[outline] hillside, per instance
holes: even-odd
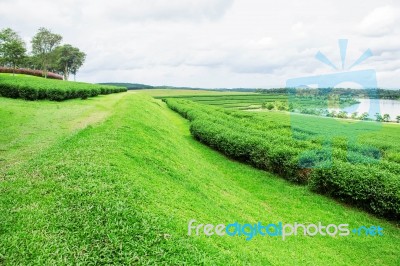
[[[136,264],[185,264],[241,265],[245,264],[276,265],[399,265],[400,231],[395,225],[311,192],[306,188],[294,185],[274,175],[231,160],[195,140],[189,132],[189,122],[172,111],[160,100],[153,99],[147,91],[97,97],[90,101],[73,100],[64,102],[28,102],[20,100],[0,98],[0,120],[4,126],[0,128],[0,194],[0,264],[18,265],[103,264],[125,265]],[[348,237],[308,236],[289,237],[284,242],[281,238],[257,236],[247,242],[244,236],[229,237],[209,236],[188,236],[188,221],[195,218],[198,223],[226,224],[234,222],[249,223],[263,222],[348,223],[352,226],[383,226],[386,234],[382,237],[352,235]]]

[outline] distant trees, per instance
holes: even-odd
[[[7,28],[0,31],[0,58],[2,65],[9,66],[13,68],[13,74],[17,66],[22,65],[26,56],[26,47],[25,43],[17,33],[9,28]]]
[[[31,41],[32,45],[32,54],[36,56],[41,62],[45,77],[46,79],[49,65],[53,54],[52,53],[57,46],[61,43],[62,39],[62,35],[52,33],[51,31],[47,29],[42,27],[38,31]]]
[[[85,62],[86,54],[70,44],[65,44],[61,46],[62,36],[58,34],[54,33],[51,30],[41,27],[31,41],[32,49],[31,54],[27,54],[26,44],[18,34],[10,28],[6,28],[0,31],[0,66],[11,67],[15,70],[18,67],[33,69],[38,69],[42,70],[44,77],[47,78],[48,70],[62,75],[66,81],[71,73],[75,76],[75,75]]]
[[[381,114],[377,113],[375,115],[377,123],[378,122],[390,122],[390,116],[389,114],[385,114],[382,116]]]
[[[348,118],[348,113],[345,111],[341,110],[337,115],[338,118],[344,118],[342,119]]]
[[[363,112],[359,118],[361,120],[365,120],[369,117],[369,113],[368,112],[364,112],[364,114]]]
[[[399,114],[396,118],[397,123],[400,123],[400,116]]]
[[[381,114],[380,113],[376,113],[375,116],[377,122],[382,122],[383,120],[383,118]]]
[[[55,70],[59,73],[63,75],[65,80],[67,80],[70,74],[76,75],[77,70],[82,66],[85,60],[86,54],[80,51],[79,49],[68,44],[57,47],[54,51],[55,56],[56,60],[55,65]]]
[[[384,114],[382,120],[383,118],[383,122],[389,122],[390,120],[390,115],[388,114]]]
[[[310,97],[326,97],[329,95],[337,95],[342,102],[355,103],[353,99],[361,98],[384,99],[391,99],[396,100],[400,99],[400,90],[379,89],[373,88],[359,90],[361,89],[339,88],[319,88],[315,89],[311,88],[273,88],[269,89],[256,89],[255,92],[265,94],[286,94],[298,97],[299,96]]]

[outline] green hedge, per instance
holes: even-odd
[[[46,99],[56,101],[61,101],[69,99],[78,98],[85,99],[103,94],[109,94],[114,93],[125,92],[128,90],[124,87],[120,87],[74,82],[56,80],[50,80],[42,78],[19,75],[15,76],[11,76],[6,74],[0,74],[0,96],[12,98],[21,98],[27,100],[37,100]]]
[[[336,146],[326,147],[318,138],[311,140],[307,137],[308,132],[301,132],[294,137],[290,128],[287,124],[273,122],[249,112],[235,111],[196,103],[191,101],[178,99],[163,99],[169,107],[191,121],[190,130],[192,135],[198,140],[228,156],[237,160],[251,164],[258,168],[273,172],[293,182],[308,185],[312,190],[364,209],[380,216],[395,220],[400,220],[400,164],[380,158],[380,151],[367,145],[352,144],[347,147],[339,141]]]

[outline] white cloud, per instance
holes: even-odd
[[[362,21],[359,26],[361,33],[367,36],[378,37],[384,36],[394,32],[398,28],[398,24],[400,20],[400,8],[395,7],[391,6],[382,6],[384,7],[379,7],[375,9],[365,17]]]
[[[359,66],[373,68],[386,73],[382,76],[393,86],[400,86],[400,81],[394,77],[400,58],[398,51],[400,44],[398,25],[399,4],[392,0],[364,0],[360,6],[359,1],[337,0],[309,0],[305,2],[286,0],[277,1],[261,0],[100,0],[80,1],[76,0],[35,0],[0,0],[0,26],[14,28],[28,41],[42,25],[64,36],[64,42],[77,46],[87,53],[87,59],[77,78],[91,82],[114,81],[201,87],[257,87],[284,86],[286,79],[306,75],[328,73],[332,70],[313,58],[317,51],[322,50],[335,64],[340,65],[340,57],[336,40],[340,38],[349,38],[348,63],[353,62],[369,47],[375,56]]]

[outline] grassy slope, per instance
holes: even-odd
[[[0,167],[8,167],[14,163],[18,163],[32,156],[36,153],[51,146],[58,139],[69,135],[89,125],[100,121],[110,114],[114,105],[123,95],[121,94],[114,94],[107,97],[101,96],[83,101],[79,100],[70,101],[66,104],[51,101],[29,102],[22,100],[3,98],[0,97],[0,121],[2,126],[0,128]]]
[[[7,170],[2,166],[0,173],[0,263],[21,264],[35,263],[40,264],[110,263],[177,263],[183,261],[190,263],[239,264],[243,263],[292,265],[297,264],[317,265],[328,264],[399,265],[399,251],[400,231],[395,226],[359,211],[347,208],[321,196],[310,193],[307,189],[290,184],[272,175],[229,160],[192,139],[189,132],[187,122],[171,111],[162,103],[140,93],[123,95],[117,104],[106,97],[102,99],[106,109],[114,105],[115,109],[104,123],[92,126],[73,134],[57,126],[52,127],[53,133],[62,132],[49,149],[30,155],[28,160]],[[250,241],[235,237],[187,237],[187,221],[193,218],[203,223],[255,222],[259,220],[267,222],[300,222],[349,223],[354,226],[379,224],[385,228],[385,236],[380,238],[362,237],[331,238],[327,237],[304,237],[290,238],[285,241],[275,238],[256,238]],[[62,107],[73,113],[86,108],[75,101],[62,102]],[[26,119],[21,121],[21,128],[44,134],[41,129],[29,123],[30,117],[28,113]],[[13,141],[19,141],[25,137],[15,130]],[[2,112],[6,112],[13,106],[11,102],[2,107]],[[12,133],[12,127],[5,127],[2,133],[7,135]],[[27,145],[38,151],[33,138]],[[17,113],[0,119],[13,120]],[[43,104],[43,108],[52,108]]]

